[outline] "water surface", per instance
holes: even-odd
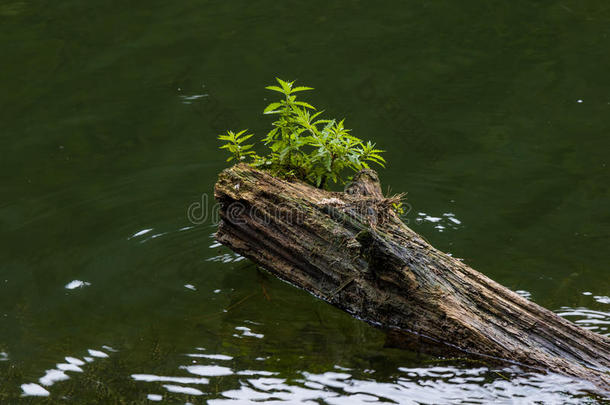
[[[10,403],[283,403],[595,403],[586,384],[555,375],[543,376],[460,359],[440,359],[384,347],[385,336],[379,331],[275,279],[215,243],[212,216],[191,222],[185,213],[193,203],[212,206],[211,192],[217,173],[226,165],[214,137],[223,130],[246,128],[263,135],[270,121],[260,113],[270,96],[263,88],[278,76],[318,88],[308,99],[332,116],[343,117],[356,135],[372,139],[387,151],[388,168],[380,173],[385,186],[408,195],[410,225],[434,244],[506,286],[596,332],[610,334],[610,280],[608,276],[610,108],[610,6],[605,1],[538,1],[336,2],[90,2],[5,1],[0,3],[0,123],[0,241],[0,403]]]

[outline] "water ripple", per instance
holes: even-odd
[[[129,378],[141,385],[141,395],[150,401],[179,400],[182,395],[184,404],[198,396],[205,397],[208,404],[255,404],[266,403],[363,405],[372,403],[427,404],[481,404],[494,403],[527,404],[533,403],[556,404],[572,404],[595,403],[595,399],[586,395],[594,389],[592,384],[556,374],[543,375],[524,372],[516,367],[497,369],[486,367],[461,368],[457,366],[397,367],[392,374],[373,378],[378,373],[374,370],[362,370],[335,365],[329,370],[323,371],[302,370],[285,374],[279,371],[264,370],[236,369],[236,365],[248,363],[247,359],[241,358],[235,363],[235,356],[223,353],[186,353],[187,357],[196,359],[202,363],[178,366],[175,375],[159,375],[151,373],[133,373]],[[65,356],[65,363],[60,363],[39,379],[38,383],[25,383],[21,385],[22,396],[50,396],[49,387],[70,377],[66,372],[82,372],[89,363],[77,357]],[[88,349],[90,362],[110,355],[99,350]],[[217,362],[231,362],[231,367],[215,364]],[[274,357],[274,362],[261,364],[271,365],[280,359]],[[107,346],[107,351],[114,352],[112,348]],[[270,358],[255,359],[266,361]],[[205,349],[198,347],[199,352]]]
[[[96,359],[109,358],[108,354],[100,350],[92,349],[88,349],[88,353],[93,357],[83,356],[84,361],[76,357],[70,356],[65,356],[66,363],[57,363],[55,368],[46,370],[44,375],[38,379],[38,383],[27,383],[21,384],[22,396],[49,396],[50,392],[41,386],[50,387],[56,383],[70,379],[70,376],[65,372],[71,372],[84,373],[82,366],[92,362]],[[105,345],[101,347],[113,353],[117,351],[109,346]]]
[[[433,224],[435,229],[439,232],[442,232],[448,229],[456,230],[462,227],[462,221],[457,218],[454,213],[450,212],[442,213],[441,216],[437,217],[429,215],[423,212],[419,212],[415,220],[416,224],[428,223]]]
[[[609,327],[610,329],[610,312],[589,309],[584,307],[574,307],[562,306],[556,313],[561,316],[569,319],[583,328],[591,330],[603,335],[609,336],[610,334]]]
[[[509,380],[500,377],[490,381],[490,376],[498,372],[487,368],[463,369],[452,367],[431,367],[429,368],[398,368],[403,374],[394,381],[385,382],[356,378],[349,374],[329,371],[321,374],[306,372],[301,373],[303,378],[290,381],[284,378],[255,378],[242,381],[239,388],[226,391],[222,393],[223,398],[210,400],[208,404],[245,403],[277,403],[282,402],[307,404],[311,403],[344,404],[354,405],[381,402],[408,404],[432,403],[436,404],[485,403],[496,403],[527,404],[531,403],[562,404],[587,403],[584,398],[572,398],[565,393],[570,392],[574,395],[583,394],[593,387],[589,384],[558,375],[542,375],[522,373],[515,369],[505,369],[500,372],[513,377]]]

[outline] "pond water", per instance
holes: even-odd
[[[345,120],[356,135],[373,140],[387,152],[388,168],[379,172],[385,187],[408,194],[410,226],[435,245],[503,284],[586,328],[610,335],[610,281],[608,264],[610,235],[610,74],[610,2],[599,0],[523,1],[297,2],[191,1],[187,2],[0,1],[1,242],[0,283],[0,403],[211,403],[405,404],[476,403],[597,403],[604,399],[588,394],[589,384],[556,375],[540,375],[463,359],[437,358],[385,347],[385,334],[272,277],[214,242],[213,186],[218,172],[226,166],[215,136],[226,129],[248,128],[260,135],[270,126],[261,112],[270,95],[262,88],[278,76],[317,88],[306,100]],[[193,221],[187,218],[188,207],[205,207]]]

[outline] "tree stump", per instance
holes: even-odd
[[[244,164],[240,164],[222,171],[215,187],[215,198],[220,204],[220,221],[216,237],[218,241],[258,264],[278,277],[375,326],[418,335],[427,341],[475,355],[488,356],[545,371],[550,371],[591,381],[602,392],[610,392],[610,339],[579,327],[497,283],[458,260],[436,249],[403,223],[390,207],[393,200],[383,197],[377,174],[371,170],[359,171],[344,192],[331,192],[315,188],[299,181],[284,180]]]

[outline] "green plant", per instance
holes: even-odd
[[[380,155],[383,151],[376,148],[374,143],[366,142],[350,134],[350,130],[344,127],[344,120],[326,119],[319,118],[323,111],[317,111],[315,107],[297,99],[296,93],[313,90],[311,87],[294,86],[294,82],[285,81],[277,78],[278,85],[267,86],[266,89],[282,94],[280,101],[270,103],[262,113],[276,116],[276,120],[272,123],[273,127],[261,141],[270,148],[270,154],[261,157],[250,149],[254,146],[242,143],[253,135],[243,135],[246,131],[235,133],[228,131],[226,135],[220,135],[219,139],[227,142],[221,148],[227,149],[232,155],[228,160],[234,159],[241,161],[250,158],[253,165],[270,171],[276,175],[298,178],[318,187],[327,188],[329,182],[344,182],[343,175],[345,171],[356,171],[369,167],[369,163],[374,163],[384,167],[385,159]]]
[[[249,157],[256,157],[256,152],[252,150],[248,150],[254,146],[250,144],[242,145],[242,143],[253,136],[252,134],[243,135],[248,130],[243,130],[237,133],[235,133],[229,130],[226,135],[219,135],[217,139],[225,141],[227,142],[219,148],[222,149],[227,149],[231,155],[227,160],[227,162],[235,159],[239,161],[243,160]]]
[[[403,207],[403,202],[401,201],[397,201],[399,202],[394,202],[392,203],[392,207],[397,214],[401,215],[405,213],[405,211]],[[401,198],[403,197],[401,196],[400,196]]]

